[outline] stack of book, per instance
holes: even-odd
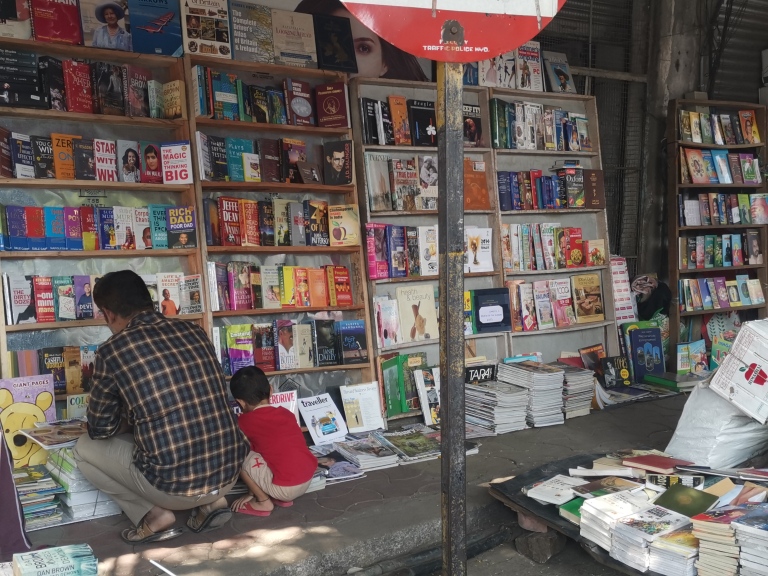
[[[644,493],[620,492],[585,500],[581,508],[580,535],[595,543],[606,551],[611,552],[612,533],[618,519],[648,508],[650,504]]]
[[[647,571],[650,563],[650,543],[660,536],[689,526],[691,522],[688,517],[660,506],[655,506],[618,519],[613,534],[610,553],[612,557],[641,572]]]
[[[386,447],[375,438],[369,435],[368,437],[361,439],[334,443],[334,448],[337,450],[352,463],[364,471],[368,471],[393,467],[398,465],[399,461],[398,455],[392,450]]]
[[[737,542],[740,547],[739,556],[740,569],[739,574],[748,576],[768,574],[768,506],[761,504],[744,516],[733,521],[732,526],[735,530]]]
[[[403,464],[435,459],[439,457],[441,452],[440,441],[425,434],[419,430],[404,429],[402,430],[389,432],[381,431],[373,432],[372,436],[384,446],[390,449],[397,454]]]
[[[480,427],[487,431],[489,435],[500,434],[526,429],[526,410],[528,402],[529,390],[523,387],[495,381],[489,381],[476,384],[465,384],[466,403],[465,418],[468,424]]]
[[[59,496],[66,519],[79,520],[121,514],[121,509],[108,495],[94,487],[83,475],[77,467],[71,448],[49,451],[49,459],[46,466],[52,477],[67,491]]]
[[[563,370],[539,363],[530,361],[513,364],[499,364],[497,377],[499,381],[523,387],[529,390],[529,397],[526,418],[528,426],[536,427],[563,424],[564,418],[562,409],[563,401],[563,388],[564,374]]]
[[[586,240],[582,238],[582,228],[563,228],[560,223],[533,223],[531,224],[502,224],[501,230],[502,236],[503,260],[505,271],[509,274],[518,271],[527,271],[565,269],[602,266],[606,264],[605,239]]]
[[[14,469],[14,480],[22,507],[27,531],[60,524],[62,520],[62,511],[59,503],[56,499],[56,495],[66,491],[52,478],[45,466],[41,465],[36,465]]]
[[[650,544],[650,557],[649,566],[651,571],[666,576],[696,576],[697,572],[695,565],[698,555],[699,541],[692,533],[692,528],[685,528],[660,536]]]
[[[695,564],[701,576],[719,576],[723,574],[736,574],[738,569],[740,549],[732,523],[739,518],[745,516],[748,511],[744,507],[736,506],[726,506],[691,517],[693,528],[693,535],[699,539],[699,557]]]
[[[94,555],[92,548],[86,544],[75,544],[38,550],[31,552],[13,554],[13,575],[18,576],[30,576],[42,574],[75,574],[79,576],[98,576],[98,560]]]
[[[589,415],[592,400],[594,393],[594,376],[591,370],[583,369],[567,364],[559,362],[554,362],[549,365],[564,370],[563,409],[566,419],[574,418],[580,416]]]

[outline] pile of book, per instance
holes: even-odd
[[[747,510],[742,506],[726,506],[691,517],[693,525],[693,535],[699,539],[699,555],[696,565],[699,573],[703,576],[728,573],[736,574],[738,570],[740,548],[732,523],[746,514]]]
[[[369,471],[393,467],[398,465],[399,461],[398,455],[391,449],[385,446],[370,434],[365,437],[360,439],[333,443],[334,448],[352,463],[364,471]]]
[[[519,271],[567,269],[576,269],[584,267],[604,266],[606,262],[605,243],[604,239],[582,240],[582,228],[564,228],[558,223],[534,223],[530,224],[502,224],[503,251],[502,255],[505,271],[509,274]]]
[[[557,362],[549,365],[561,368],[564,372],[563,403],[563,411],[566,419],[574,418],[580,416],[588,415],[589,413],[594,393],[594,378],[593,371],[587,369],[583,369],[563,363]]]
[[[267,323],[231,325],[213,328],[213,341],[226,375],[231,375],[243,367],[254,365],[266,372],[304,369],[314,367],[360,364],[368,363],[368,353],[365,320],[342,320],[312,319],[300,323],[290,320],[276,320]]]
[[[284,198],[276,198],[272,200],[251,200],[223,196],[216,199],[204,198],[204,217],[207,246],[281,246],[334,247],[357,246],[361,244],[359,217],[357,205],[351,204],[329,206],[327,202],[318,200],[291,201]]]
[[[403,157],[399,152],[396,158],[385,152],[365,151],[364,160],[369,208],[372,214],[406,211],[410,213],[422,211],[436,212],[439,193],[437,157],[435,153]],[[463,181],[464,195],[464,209],[468,211],[491,211],[486,163],[482,161],[475,161],[465,156]]]
[[[262,266],[243,261],[231,261],[227,263],[219,262],[208,262],[209,278],[217,280],[210,283],[212,308],[215,311],[266,309],[281,310],[308,307],[351,307],[353,303],[349,272],[346,267],[330,265],[318,268],[286,265]]]
[[[690,526],[691,520],[686,516],[659,506],[653,506],[618,519],[614,528],[612,536],[610,556],[641,572],[647,571],[650,564],[650,544],[659,537]]]
[[[522,280],[507,280],[506,284],[509,290],[512,312],[512,331],[517,332],[526,332],[559,328],[565,328],[578,324],[604,321],[605,315],[605,307],[599,273],[576,274],[568,278],[536,281],[532,283],[526,283]]]
[[[184,185],[193,183],[192,152],[189,141],[180,141],[169,143],[84,138],[80,135],[53,133],[48,136],[39,136],[1,130],[0,138],[0,175],[7,178],[17,178],[101,181]]]
[[[618,519],[648,507],[649,503],[648,499],[643,493],[634,493],[628,490],[584,500],[580,509],[580,535],[596,544],[610,553],[612,546],[612,536],[614,528]]]
[[[593,148],[589,132],[589,120],[585,114],[564,110],[562,108],[524,101],[508,102],[499,98],[490,98],[491,144],[493,148],[507,149],[582,152],[591,152]]]
[[[66,490],[59,497],[66,519],[79,520],[120,514],[122,512],[120,508],[108,495],[94,487],[83,475],[78,468],[71,448],[64,448],[57,450],[49,451],[49,457],[46,467],[52,477]]]
[[[734,520],[732,526],[735,530],[736,539],[739,546],[739,574],[744,576],[763,575],[768,573],[768,510],[762,506],[753,510],[746,515]]]
[[[197,244],[195,209],[191,206],[150,205],[136,208],[123,206],[103,207],[3,206],[5,218],[0,218],[0,249],[18,251],[140,250],[178,248],[195,248]]]
[[[563,391],[564,373],[562,369],[531,361],[525,361],[520,363],[510,364],[499,364],[497,379],[502,382],[522,387],[529,390],[528,403],[526,413],[526,423],[532,427],[539,427],[560,424],[564,424],[563,408]]]
[[[685,528],[662,535],[654,540],[650,545],[649,567],[651,571],[666,576],[696,576],[697,570],[695,565],[699,552],[699,541],[693,534],[691,528]]]
[[[471,425],[480,427],[493,435],[508,433],[526,428],[526,410],[528,403],[529,390],[523,387],[496,381],[488,381],[474,384],[465,384],[465,391],[466,403],[465,416],[466,422]]]
[[[37,576],[41,574],[75,574],[79,576],[98,576],[98,560],[94,555],[92,548],[86,544],[76,544],[57,547],[47,548],[30,552],[18,553],[13,555],[13,576]]]
[[[398,455],[402,464],[406,464],[439,458],[441,452],[440,441],[433,436],[434,429],[426,433],[421,429],[405,429],[397,431],[376,431],[371,434],[375,439]]]
[[[100,276],[77,275],[73,276],[20,276],[3,274],[3,287],[5,299],[5,315],[6,325],[59,322],[103,318],[100,310],[93,304],[92,289]],[[203,312],[202,281],[200,274],[186,275],[180,272],[162,272],[162,273],[142,275],[144,281],[157,311],[167,316],[175,316],[179,314],[198,314]]]
[[[64,493],[65,489],[52,478],[45,466],[41,465],[34,465],[14,469],[14,480],[24,514],[26,529],[31,530],[60,524],[62,520],[62,511],[56,495]]]

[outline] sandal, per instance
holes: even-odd
[[[172,539],[182,535],[183,531],[181,528],[171,528],[157,532],[153,532],[143,520],[140,526],[123,530],[121,534],[122,539],[127,543],[132,544],[141,544],[164,541]]]
[[[212,504],[202,506],[195,508],[186,523],[187,527],[194,532],[197,533],[218,528],[222,526],[232,518],[232,512],[228,507],[225,498],[221,498]],[[223,501],[224,506],[211,510],[211,506],[218,504]]]
[[[272,501],[274,505],[285,508],[293,506],[293,501],[285,501],[274,498],[272,498]]]
[[[237,512],[254,516],[263,517],[267,517],[271,515],[272,511],[257,510],[252,507],[250,501],[244,504],[244,506],[237,510]],[[258,502],[264,502],[268,500],[255,501]]]

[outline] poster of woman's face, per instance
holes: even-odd
[[[312,14],[326,14],[350,19],[358,68],[358,73],[350,76],[373,77],[380,77],[412,81],[428,81],[432,79],[432,61],[419,59],[400,50],[381,38],[350,14],[339,0],[260,0],[260,4],[279,9]]]

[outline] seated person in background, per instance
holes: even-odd
[[[244,411],[239,417],[238,424],[250,443],[251,451],[242,466],[240,477],[250,490],[249,494],[238,499],[231,506],[233,511],[258,516],[269,516],[275,505],[284,507],[292,505],[294,499],[305,493],[318,466],[317,459],[309,450],[294,414],[282,407],[269,406],[271,389],[268,379],[262,370],[254,366],[248,366],[237,371],[231,378],[230,387],[232,395]]]

